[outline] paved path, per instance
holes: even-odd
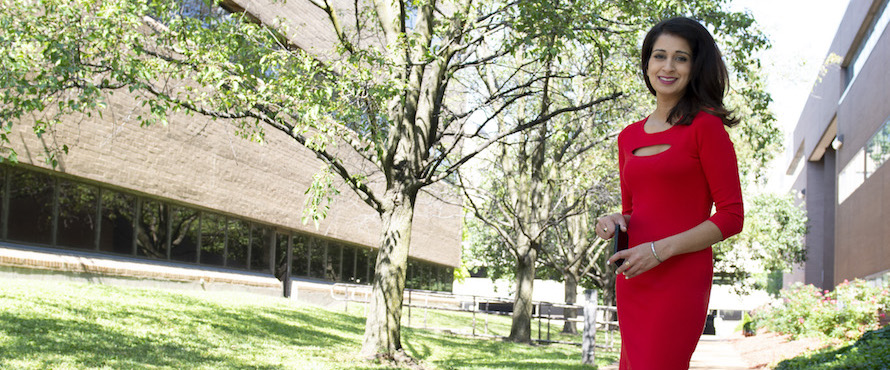
[[[748,369],[748,367],[742,359],[738,352],[727,339],[713,336],[702,336],[692,358],[689,369],[734,370]]]
[[[705,335],[701,337],[698,345],[692,357],[690,365],[690,370],[745,370],[749,369],[739,354],[728,340],[724,338],[716,336]],[[618,370],[618,365],[613,365],[600,368],[603,370]]]

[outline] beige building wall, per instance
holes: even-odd
[[[318,225],[301,223],[306,191],[313,177],[324,165],[312,152],[301,146],[284,133],[270,129],[265,132],[265,142],[261,144],[239,138],[231,122],[181,114],[170,116],[168,126],[139,127],[139,97],[119,92],[107,97],[108,108],[100,115],[67,117],[39,140],[27,122],[16,122],[10,137],[12,147],[18,152],[20,164],[79,180],[143,196],[237,217],[259,223],[355,245],[378,248],[381,231],[381,222],[378,215],[349,188],[337,181],[339,195],[335,197],[327,217]],[[460,197],[442,184],[434,184],[421,191],[417,200],[409,255],[416,259],[451,267],[460,266],[461,214]],[[233,11],[246,11],[253,20],[272,25],[282,19],[288,27],[286,33],[293,45],[313,53],[322,61],[331,59],[330,51],[337,39],[330,29],[325,13],[307,0],[223,0],[224,7]],[[370,187],[382,191],[384,185],[370,163],[364,162],[347,148],[342,148],[348,167],[369,176]],[[331,0],[346,27],[354,25],[354,1]],[[60,156],[57,168],[45,164],[45,148],[67,145],[70,153]]]
[[[316,229],[312,221],[304,225],[301,221],[306,191],[313,177],[324,165],[315,155],[281,132],[271,129],[265,130],[265,142],[261,144],[240,138],[231,122],[181,114],[171,116],[168,125],[140,126],[136,118],[139,114],[137,99],[128,94],[118,93],[108,97],[108,109],[101,115],[68,117],[40,141],[27,123],[16,123],[10,138],[22,164],[53,170],[45,162],[45,147],[55,145],[68,145],[69,153],[60,157],[57,172],[76,178],[137,193],[144,196],[163,199],[283,228],[354,244],[377,248],[381,232],[381,222],[376,212],[347,187],[339,183],[340,196],[336,196],[326,219]],[[461,210],[458,198],[443,190],[444,186],[434,185],[418,196],[410,253],[411,257],[456,268],[460,264]],[[352,161],[366,171],[372,168],[371,164]],[[382,184],[373,182],[372,187],[381,188]]]

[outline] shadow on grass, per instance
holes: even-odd
[[[183,364],[204,365],[217,365],[227,363],[227,359],[217,356],[203,343],[193,343],[190,348],[174,345],[147,333],[143,336],[131,335],[93,323],[77,320],[49,319],[18,316],[4,312],[0,317],[0,330],[10,335],[13,339],[5,342],[0,358],[11,360],[27,358],[42,354],[55,355],[40,361],[47,367],[52,367],[50,362],[63,361],[89,367],[111,366],[116,367],[139,367],[154,366],[175,367]],[[241,367],[245,364],[228,363],[235,367]]]
[[[41,368],[52,368],[67,364],[82,367],[143,368],[151,367],[188,368],[200,367],[274,369],[289,367],[251,358],[257,355],[256,347],[270,346],[291,348],[299,353],[301,347],[344,347],[357,342],[350,334],[360,332],[362,321],[355,317],[324,313],[303,313],[292,307],[279,309],[245,306],[231,308],[223,305],[179,295],[169,295],[161,293],[149,301],[139,300],[118,304],[101,302],[101,298],[86,297],[82,300],[60,301],[37,299],[25,309],[0,311],[0,333],[8,337],[0,345],[0,364],[22,361]],[[243,354],[253,348],[253,353]]]
[[[432,334],[419,330],[405,330],[402,343],[408,353],[424,362],[440,368],[451,369],[588,369],[592,368],[581,364],[581,347],[560,345],[534,345],[522,344],[496,339],[478,339],[446,334]],[[617,358],[617,354],[606,353],[604,357],[598,353],[598,358],[603,357],[602,364],[613,363]],[[431,348],[436,348],[435,352],[446,355],[431,356]]]
[[[365,317],[329,311],[317,307],[296,305],[291,301],[253,301],[250,296],[210,297],[152,290],[126,289],[89,285],[51,285],[18,283],[0,288],[0,367],[55,368],[212,368],[293,369],[308,368],[353,369],[380,369],[383,365],[361,361],[355,356],[361,346]],[[430,367],[449,369],[581,369],[579,348],[572,346],[534,346],[445,334],[419,329],[403,328],[402,343],[407,353]]]

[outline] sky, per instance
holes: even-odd
[[[759,26],[768,35],[773,47],[762,54],[761,61],[767,77],[767,88],[774,100],[771,107],[785,136],[783,140],[785,147],[783,152],[778,154],[769,173],[769,191],[784,192],[788,190],[792,180],[784,175],[790,155],[788,149],[790,138],[810,91],[814,84],[821,65],[826,56],[839,24],[850,0],[732,0],[730,6],[731,10],[747,10],[751,12]]]

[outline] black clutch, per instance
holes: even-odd
[[[615,224],[615,232],[613,238],[613,254],[618,252],[622,250],[628,249],[628,240],[627,233],[621,231],[620,225]],[[620,267],[623,263],[625,259],[620,259],[615,261],[615,266]]]

